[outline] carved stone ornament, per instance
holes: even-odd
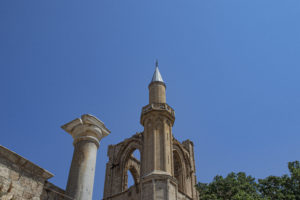
[[[75,144],[80,141],[85,140],[91,141],[95,143],[99,146],[99,143],[101,139],[109,134],[111,132],[105,127],[104,123],[95,117],[89,114],[85,114],[80,117],[82,118],[78,118],[66,124],[61,127],[63,129],[67,132],[72,136],[74,140],[73,144]]]

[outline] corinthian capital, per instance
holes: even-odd
[[[82,118],[78,118],[60,127],[63,129],[67,132],[72,136],[74,140],[73,144],[75,144],[80,141],[85,140],[93,142],[99,147],[100,140],[104,137],[108,135],[110,132],[105,126],[103,122],[93,116],[88,114],[85,114],[80,117]]]

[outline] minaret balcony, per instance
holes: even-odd
[[[153,111],[157,111],[160,112],[167,114],[167,115],[174,123],[175,117],[175,113],[174,109],[167,104],[165,103],[152,103],[154,104],[149,104],[145,106],[142,108],[141,119],[141,123],[142,123],[144,116]]]

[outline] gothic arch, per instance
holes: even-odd
[[[122,191],[124,191],[128,189],[128,172],[130,172],[132,176],[134,181],[134,185],[137,187],[140,181],[140,162],[136,159],[133,157],[131,157],[127,160],[126,165],[123,169],[122,187]],[[138,187],[137,188],[138,190]]]
[[[124,166],[124,161],[130,157],[134,150],[135,151],[137,148],[141,154],[142,148],[142,142],[140,137],[135,137],[137,138],[131,138],[125,141],[124,141],[122,146],[118,151],[118,153],[115,160],[115,163],[120,163],[120,166]]]
[[[177,182],[178,190],[182,191],[183,192],[184,190],[184,186],[183,188],[185,178],[184,173],[184,165],[182,161],[178,152],[179,151],[174,150],[173,153],[174,170],[174,177],[176,178]]]
[[[191,165],[189,157],[182,146],[177,140],[173,140],[173,161],[174,177],[176,178],[178,186],[178,190],[182,192],[186,192],[185,185],[190,175],[191,171]]]
[[[185,170],[187,176],[189,176],[191,171],[192,167],[190,160],[189,155],[184,148],[180,142],[175,139],[173,141],[173,152],[176,151],[177,151],[180,156],[182,162],[183,162]]]
[[[138,185],[140,178],[140,161],[133,157],[133,155],[132,155],[135,150],[139,150],[141,156],[142,143],[141,139],[142,138],[139,137],[135,138],[130,138],[129,140],[125,141],[123,146],[119,149],[118,155],[115,161],[117,163],[119,163],[122,178],[121,181],[121,190],[123,191],[127,190],[128,178],[127,171],[129,170],[133,177],[136,186],[137,185]]]

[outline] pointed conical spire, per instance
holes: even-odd
[[[156,66],[155,71],[153,75],[151,83],[154,82],[163,82],[164,84],[164,82],[161,75],[159,70],[158,67],[158,62],[156,59]]]

